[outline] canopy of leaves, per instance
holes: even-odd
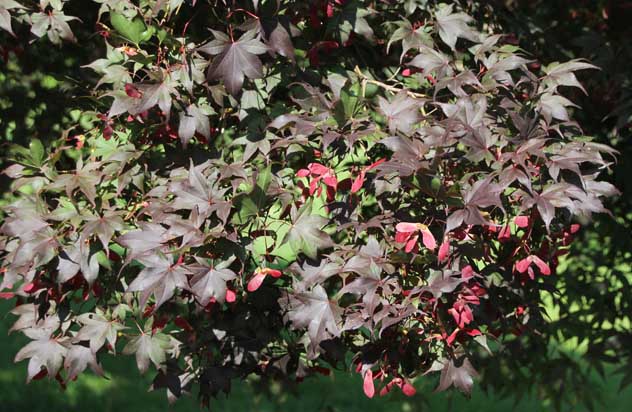
[[[567,252],[579,220],[586,225],[594,214],[608,214],[605,202],[619,193],[605,178],[618,152],[585,136],[578,98],[586,91],[576,75],[596,67],[583,59],[537,65],[476,4],[465,7],[421,1],[391,2],[333,1],[172,1],[66,0],[31,2],[0,0],[0,29],[24,44],[52,42],[51,53],[63,55],[75,41],[89,52],[71,104],[79,114],[59,138],[44,144],[35,139],[9,151],[10,201],[3,206],[0,233],[1,294],[18,300],[16,329],[31,339],[15,357],[28,362],[28,379],[46,375],[66,383],[88,369],[102,375],[101,357],[120,353],[134,356],[140,373],[155,368],[157,382],[179,382],[175,397],[196,388],[203,401],[230,388],[230,380],[252,374],[297,381],[317,370],[345,367],[359,371],[365,392],[374,396],[377,384],[387,393],[394,384],[410,396],[412,379],[438,379],[438,391],[453,388],[468,393],[478,380],[503,389],[500,377],[540,363],[525,354],[525,347],[546,351],[550,327],[542,299],[574,285],[570,275],[561,275],[558,257]]]

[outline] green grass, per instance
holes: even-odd
[[[1,317],[0,325],[0,411],[5,412],[80,412],[119,412],[134,411],[151,412],[174,411],[181,412],[201,410],[194,396],[184,398],[171,407],[167,404],[165,391],[149,392],[150,375],[140,376],[132,358],[121,356],[116,358],[106,357],[103,362],[109,379],[104,379],[89,373],[83,374],[77,381],[70,384],[66,391],[61,391],[57,383],[46,379],[25,385],[26,361],[16,365],[12,359],[25,341],[19,334],[6,335],[12,319]],[[434,380],[421,378],[415,384],[418,391],[416,397],[408,398],[395,391],[384,398],[368,399],[363,395],[360,378],[356,375],[339,373],[332,376],[310,379],[299,385],[296,393],[290,393],[273,384],[266,395],[254,392],[251,384],[236,381],[230,399],[223,398],[212,404],[212,410],[226,412],[281,412],[357,412],[363,411],[380,412],[404,412],[421,411],[444,412],[452,411],[521,412],[551,411],[550,406],[532,397],[522,401],[517,406],[510,400],[503,400],[487,396],[479,390],[475,390],[470,401],[457,393],[433,394]],[[610,412],[626,412],[632,403],[632,390],[617,393],[618,382],[608,382],[604,397],[606,409]],[[5,301],[0,306],[0,313],[6,313],[9,307]]]

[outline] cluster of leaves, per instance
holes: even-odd
[[[628,39],[632,32],[628,23],[632,10],[626,2],[606,0],[588,1],[464,1],[464,7],[478,19],[498,27],[508,34],[511,42],[526,47],[539,62],[553,61],[561,56],[587,58],[601,69],[579,74],[587,95],[578,89],[570,90],[565,95],[583,108],[573,114],[586,134],[594,136],[593,141],[610,145],[620,151],[618,162],[607,179],[622,191],[622,195],[608,200],[608,207],[617,218],[606,215],[599,216],[589,230],[583,230],[577,235],[568,258],[563,260],[551,289],[556,292],[546,296],[550,316],[540,336],[522,335],[515,343],[523,348],[526,355],[519,357],[495,357],[495,366],[487,368],[482,380],[483,387],[499,388],[505,393],[519,396],[535,390],[540,397],[550,399],[558,409],[564,404],[580,402],[592,407],[602,399],[604,385],[610,385],[614,378],[607,373],[616,370],[622,374],[622,387],[631,383],[629,306],[632,301],[630,262],[630,232],[632,225],[630,186],[628,181],[631,150],[628,143],[632,135],[630,111],[630,86],[632,82],[632,72],[625,63],[632,55]],[[528,383],[508,387],[506,381]]]
[[[423,374],[440,374],[438,390],[454,387],[468,394],[480,369],[519,355],[518,336],[538,336],[546,326],[541,292],[554,289],[558,257],[566,253],[578,226],[572,220],[606,212],[602,199],[616,195],[615,187],[597,178],[612,162],[616,151],[585,136],[572,115],[576,105],[560,91],[583,89],[574,72],[596,68],[581,59],[541,66],[504,36],[476,26],[472,17],[450,5],[425,2],[273,1],[94,0],[101,8],[80,21],[63,13],[74,1],[41,1],[38,5],[0,0],[0,26],[13,35],[13,23],[31,25],[31,34],[58,43],[75,40],[71,25],[94,23],[105,43],[101,57],[85,66],[94,73],[89,126],[77,126],[47,148],[34,139],[28,148],[13,148],[14,165],[6,169],[16,200],[6,207],[0,238],[2,254],[2,297],[18,299],[16,329],[32,339],[15,357],[28,360],[29,380],[49,376],[65,384],[88,368],[101,375],[100,356],[121,352],[135,355],[140,372],[156,367],[155,388],[166,388],[171,400],[197,387],[202,400],[229,390],[231,380],[254,374],[290,382],[335,368],[353,369],[361,375],[365,395],[386,394],[396,386],[409,396],[415,392],[411,381]]]

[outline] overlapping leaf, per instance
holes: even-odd
[[[237,40],[233,40],[223,33],[215,31],[212,31],[216,39],[200,47],[198,51],[214,56],[208,71],[209,80],[223,80],[226,90],[234,96],[241,90],[245,78],[255,79],[263,77],[263,69],[261,60],[256,56],[268,52],[268,47],[255,37],[257,33],[253,30],[245,33]]]

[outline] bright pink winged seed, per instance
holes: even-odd
[[[316,175],[323,175],[329,172],[331,170],[325,166],[321,164],[316,163],[312,163],[308,165],[308,168],[311,172],[312,173]]]
[[[525,216],[517,216],[516,218],[515,216],[514,222],[517,226],[521,228],[525,228],[529,226],[529,217]]]
[[[405,381],[401,387],[401,389],[405,396],[411,397],[415,395],[416,393],[416,389],[410,383],[406,382]]]
[[[405,251],[406,253],[410,253],[415,247],[417,245],[418,237],[416,234],[415,236],[413,236],[406,242]]]
[[[445,239],[439,248],[438,257],[439,262],[443,262],[447,259],[449,252],[449,248],[450,244],[448,239]]]
[[[416,223],[405,222],[401,222],[396,225],[396,231],[399,232],[411,233],[419,230],[418,224]]]
[[[351,188],[351,193],[355,193],[359,191],[362,187],[364,183],[364,172],[362,172],[353,182]]]
[[[260,287],[264,280],[267,274],[263,273],[256,273],[250,280],[247,286],[247,290],[250,292],[254,292],[255,291]]]
[[[528,269],[530,265],[530,261],[527,258],[521,260],[516,263],[516,270],[520,273],[525,273]]]
[[[432,233],[427,229],[421,231],[422,233],[422,238],[424,246],[433,251],[436,247],[436,241]]]
[[[463,280],[467,280],[471,279],[474,275],[475,273],[471,265],[468,265],[461,269],[461,275]]]
[[[282,272],[278,270],[274,269],[265,269],[264,272],[265,273],[275,278],[279,278],[282,274]]]
[[[338,183],[336,177],[331,175],[326,175],[328,176],[323,177],[323,181],[325,184],[326,185],[330,187],[336,188]]]
[[[225,301],[229,303],[232,303],[236,301],[236,293],[233,291],[227,288],[225,296]]]
[[[373,379],[373,373],[370,369],[365,372],[364,377],[363,388],[365,395],[369,398],[373,398],[373,397],[375,393],[375,389]]]
[[[547,276],[551,274],[551,270],[548,264],[538,257],[538,256],[533,255],[530,257],[540,271],[542,275],[547,275]]]

